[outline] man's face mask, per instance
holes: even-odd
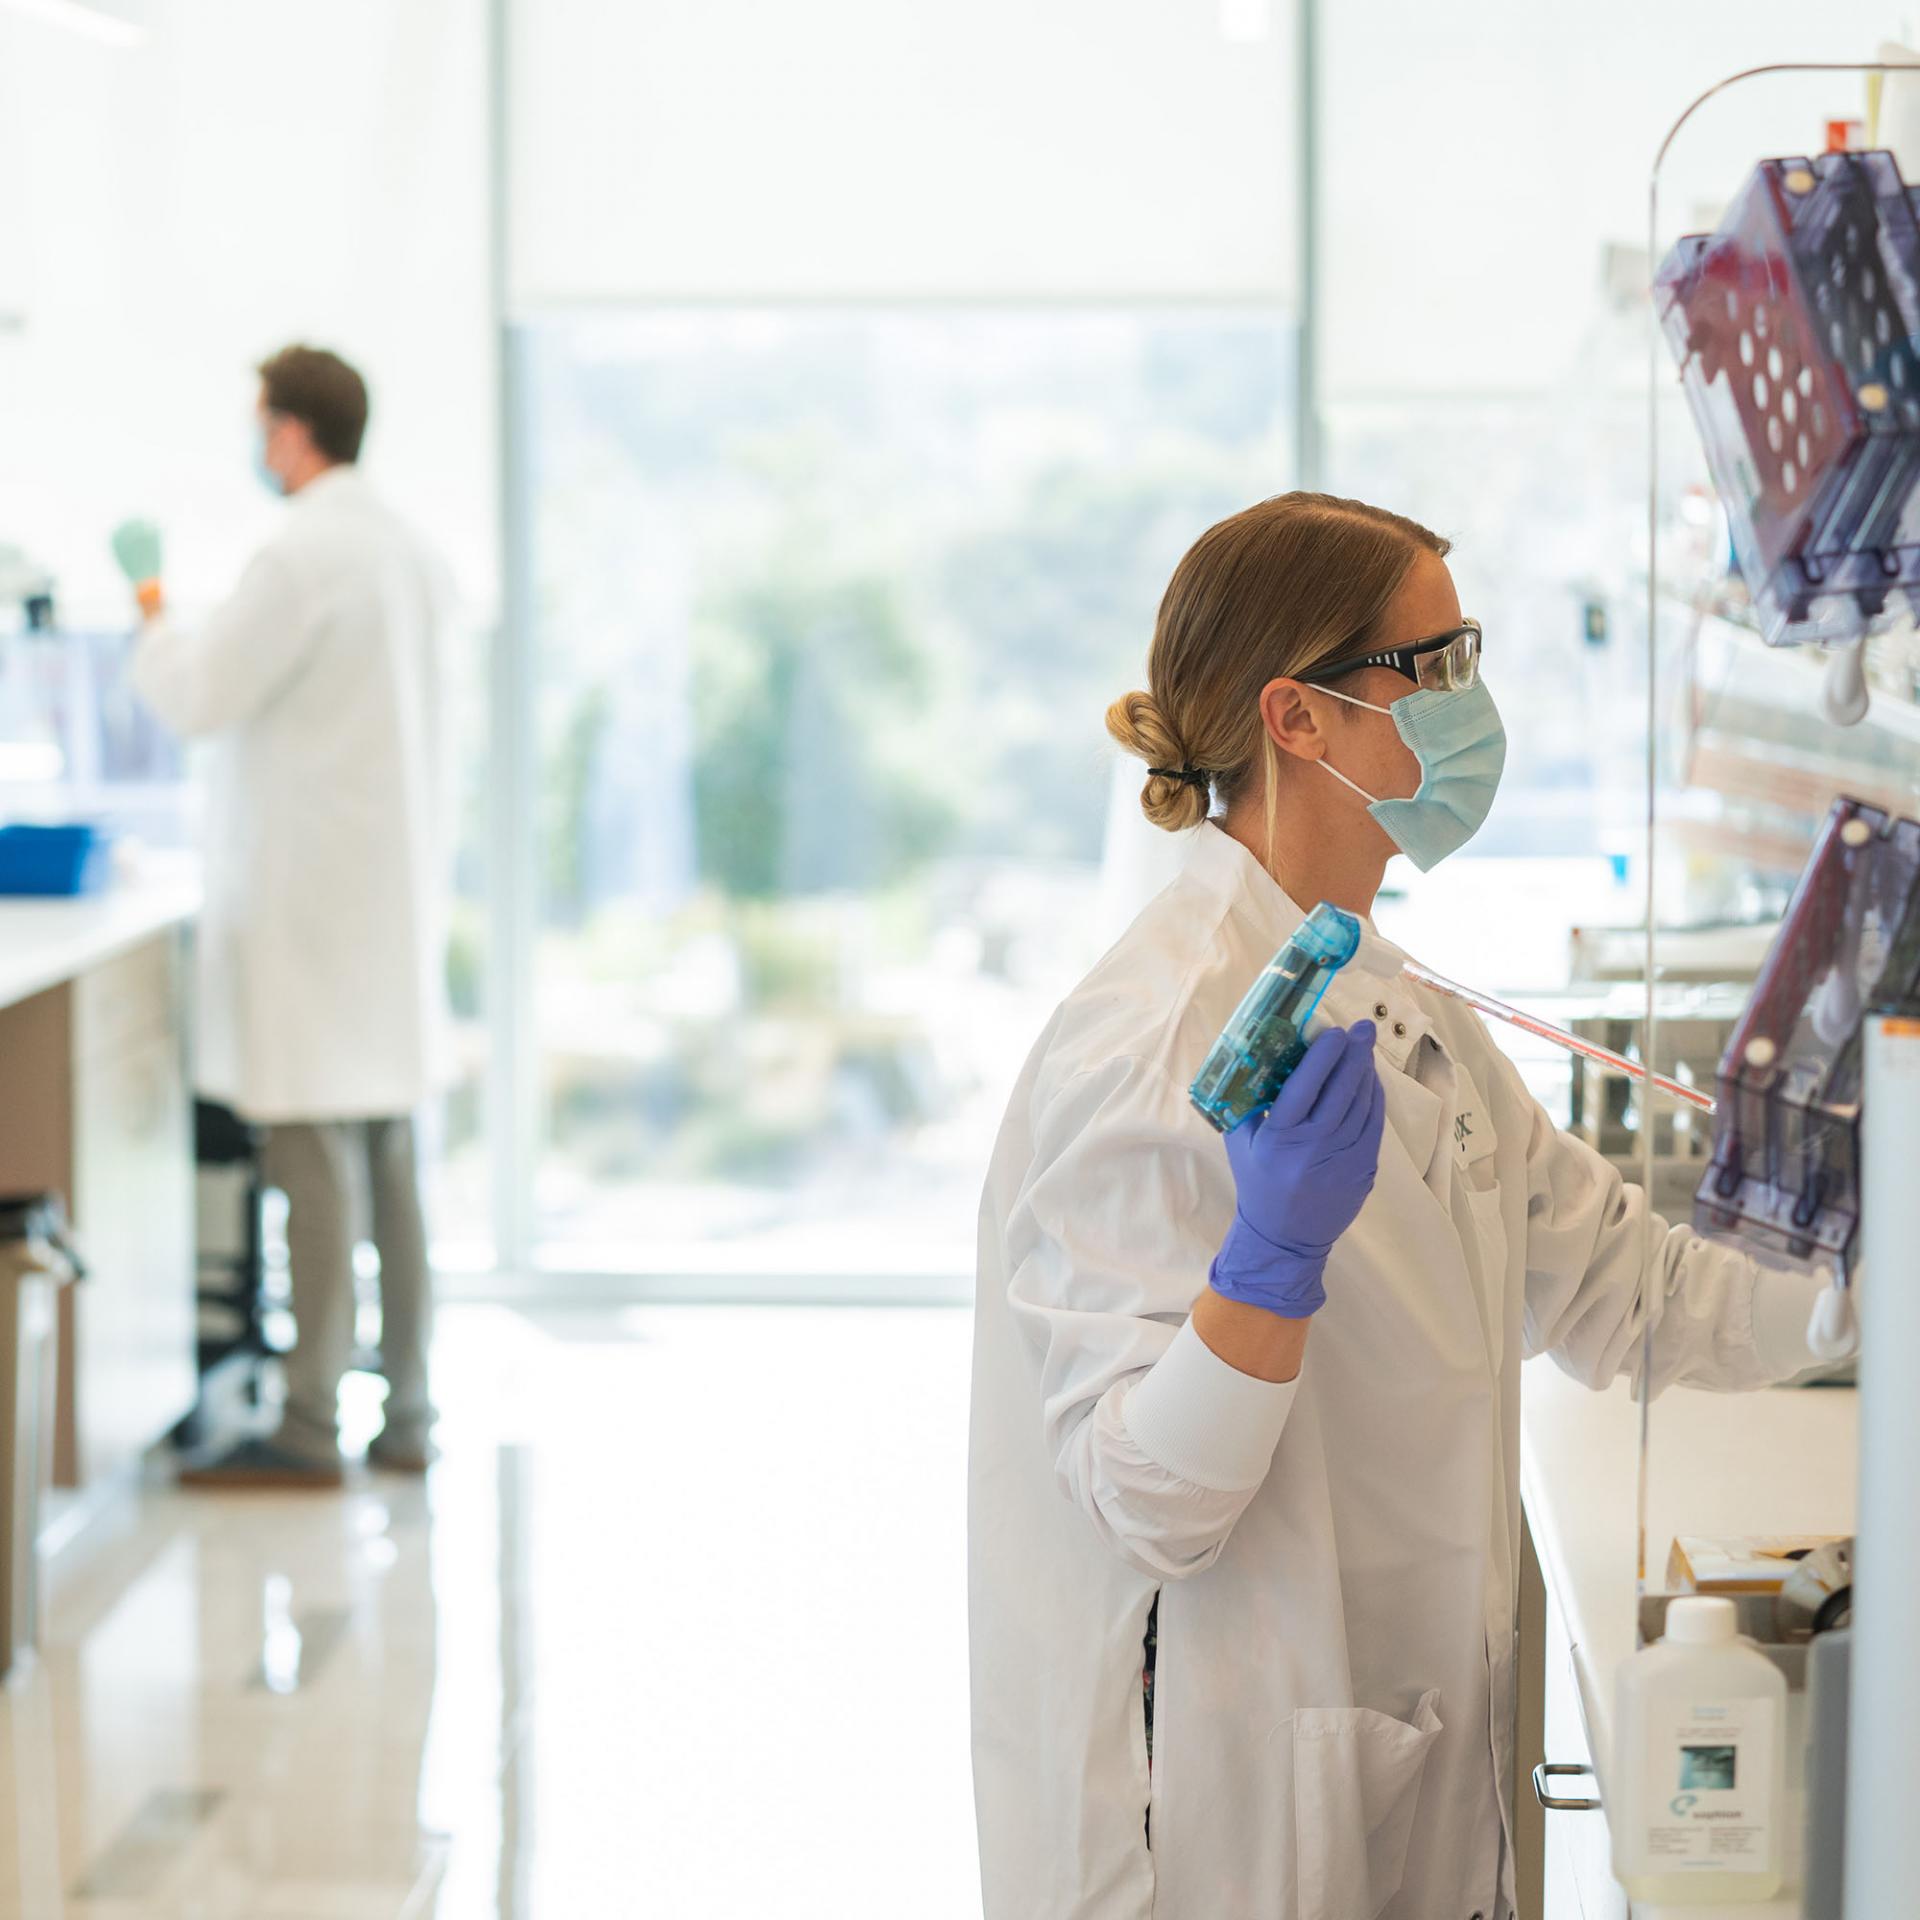
[[[269,425],[263,420],[256,424],[252,447],[252,460],[255,473],[260,482],[270,493],[279,496],[285,494],[285,482],[269,464],[267,454]]]

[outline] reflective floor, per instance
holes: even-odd
[[[60,1568],[42,1659],[0,1697],[0,1916],[78,1920],[467,1920],[659,1915],[681,1920],[959,1920],[978,1913],[966,1744],[963,1501],[968,1321],[963,1310],[659,1309],[529,1315],[478,1306],[445,1313],[437,1349],[446,1457],[425,1484],[368,1476],[340,1495],[188,1495],[157,1487]]]

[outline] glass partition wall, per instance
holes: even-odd
[[[1450,562],[1467,610],[1485,625],[1487,678],[1508,727],[1510,759],[1491,819],[1465,850],[1430,877],[1391,867],[1381,925],[1438,968],[1562,1023],[1591,1020],[1616,1033],[1639,1015],[1645,956],[1626,931],[1644,923],[1647,687],[1647,182],[1655,150],[1687,102],[1730,72],[1790,52],[1812,59],[1862,58],[1891,26],[1883,9],[1851,0],[1813,15],[1782,0],[1758,0],[1731,13],[1622,0],[1599,37],[1578,14],[1503,0],[1448,10],[1394,0],[1378,7],[1323,10],[1318,95],[1322,338],[1317,405],[1324,422],[1327,484],[1406,511],[1454,540]],[[1663,195],[1676,232],[1705,218],[1749,148],[1728,124],[1697,128],[1702,164]],[[1557,1118],[1587,1123],[1565,1055],[1514,1045],[1532,1085]],[[1802,139],[1824,144],[1823,95],[1794,120]],[[1835,117],[1862,115],[1858,86],[1828,89]],[[1667,429],[1693,436],[1682,405]]]

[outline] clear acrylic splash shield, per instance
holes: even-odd
[[[1683,989],[1663,931],[1779,920],[1808,895],[1801,880],[1842,796],[1862,803],[1874,819],[1920,816],[1920,657],[1905,589],[1920,573],[1911,500],[1920,493],[1920,300],[1898,244],[1885,271],[1862,223],[1878,204],[1894,229],[1913,218],[1889,165],[1874,161],[1837,180],[1823,152],[1828,121],[1868,118],[1886,66],[1767,67],[1730,78],[1682,113],[1660,150],[1651,178],[1647,547],[1646,1030],[1648,1057],[1657,1057],[1657,1022]],[[1702,1530],[1681,1465],[1658,1452],[1663,1417],[1642,1398],[1636,1525],[1640,1590],[1661,1590],[1671,1535]],[[1852,728],[1826,718],[1821,697],[1830,649],[1861,637],[1872,710]],[[1783,1220],[1771,1254],[1749,1219],[1714,1221],[1762,1257],[1831,1256],[1848,1227],[1842,1207],[1806,1242]],[[1681,1113],[1674,1124],[1705,1172],[1716,1149],[1711,1121]],[[1642,1180],[1654,1191],[1661,1130],[1641,1126]],[[1658,1286],[1657,1229],[1648,1218],[1643,1285]],[[1679,362],[1691,347],[1703,352],[1717,378],[1683,377]],[[1710,277],[1700,237],[1735,234]],[[1920,186],[1920,153],[1909,153],[1905,186]],[[1651,1342],[1642,1343],[1642,1379],[1653,1377]],[[1788,1529],[1801,1518],[1782,1510],[1771,1524]],[[1730,977],[1724,984],[1752,995],[1754,982]],[[1806,1032],[1789,1009],[1782,1033]],[[1833,1467],[1851,1481],[1853,1459]]]

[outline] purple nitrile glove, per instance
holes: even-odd
[[[1269,1111],[1251,1116],[1224,1137],[1237,1191],[1237,1212],[1211,1268],[1210,1286],[1225,1298],[1256,1305],[1291,1319],[1309,1317],[1326,1302],[1322,1276],[1331,1247],[1357,1216],[1375,1180],[1384,1121],[1384,1088],[1374,1062],[1375,1027],[1363,1021],[1350,1029],[1328,1029],[1316,1038]]]

